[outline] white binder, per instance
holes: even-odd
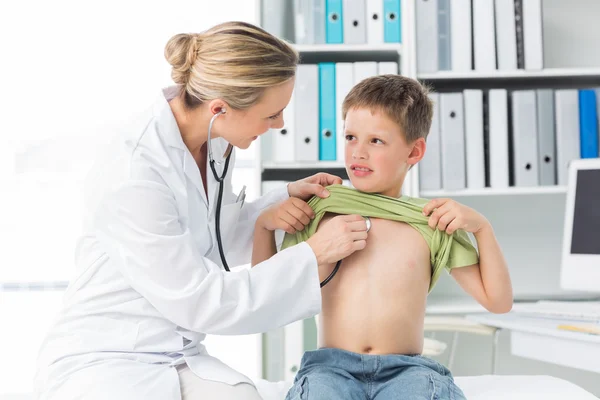
[[[315,27],[314,14],[312,8],[312,0],[293,0],[294,12],[295,44],[315,44]],[[278,16],[278,20],[282,20],[281,16]]]
[[[451,61],[451,67],[452,71],[467,71],[472,70],[472,13],[471,0],[450,0],[450,25]]]
[[[344,44],[362,44],[366,43],[366,7],[365,0],[343,0],[343,38]]]
[[[536,101],[537,109],[538,143],[538,150],[539,177],[540,185],[547,186],[551,186],[556,184],[556,145],[554,99],[554,94],[552,89],[538,89]]]
[[[426,151],[424,156],[418,165],[419,185],[420,191],[434,190],[438,190],[442,189],[441,165],[440,119],[440,95],[437,93],[430,93],[429,97],[433,103],[433,117],[430,130],[426,140]]]
[[[283,163],[295,161],[295,110],[295,90],[291,97],[290,102],[283,112],[284,126],[281,130],[274,129],[271,135],[273,139],[272,154],[272,160],[277,163]]]
[[[465,136],[466,158],[466,180],[468,189],[479,189],[485,187],[485,153],[484,140],[483,99],[483,91],[478,89],[463,90],[465,115]]]
[[[517,45],[515,15],[515,7],[514,0],[495,0],[495,27],[497,50],[497,62],[499,70],[517,70]]]
[[[342,117],[342,106],[345,98],[352,88],[354,83],[353,72],[353,63],[336,63],[335,71],[336,79],[336,114],[337,118],[336,129],[336,160],[339,162],[343,162],[345,158],[345,144],[346,142],[344,132],[344,121]]]
[[[504,89],[490,89],[489,94],[488,106],[489,124],[489,164],[490,186],[493,188],[505,188],[509,187],[509,166],[508,125],[508,102],[507,91]]]
[[[523,0],[523,32],[525,64],[525,69],[530,70],[538,70],[543,68],[543,39],[542,16],[542,0]]]
[[[295,126],[297,134],[295,136],[295,161],[309,161],[313,162],[318,160],[319,116],[318,107],[315,106],[319,104],[319,77],[318,66],[315,64],[300,64],[297,69],[295,91]]]
[[[367,19],[366,17],[367,31],[367,42],[370,44],[379,44],[384,43],[384,30],[383,23],[384,19],[383,4],[383,0],[367,0],[366,7]]]
[[[391,62],[378,62],[378,73],[379,75],[392,74],[399,74],[398,66],[398,62],[389,61]]]
[[[293,381],[299,369],[304,352],[304,321],[300,320],[293,323],[289,324],[284,327],[284,380],[291,382]]]
[[[354,84],[356,84],[367,78],[377,75],[377,62],[366,61],[362,62],[353,62],[354,68]]]
[[[480,71],[492,71],[496,69],[496,47],[494,5],[494,0],[477,0],[473,2],[473,28],[474,48],[475,70]]]
[[[557,168],[557,179],[558,185],[567,185],[568,181],[568,168],[569,164],[572,160],[580,158],[580,132],[579,109],[579,99],[577,89],[559,89],[555,91],[556,134]]]
[[[538,134],[536,113],[537,109],[536,104],[536,94],[534,90],[521,90],[512,92],[512,116],[513,158],[513,168],[514,172],[515,186],[539,186],[538,147],[537,138]]]
[[[451,70],[452,66],[451,32],[450,0],[438,0],[438,16],[437,14],[438,22],[438,70],[443,71]]]
[[[464,114],[463,97],[462,93],[442,93],[440,96],[440,126],[441,148],[442,184],[444,190],[457,190],[466,188],[465,147],[464,120]]]
[[[417,70],[421,73],[438,72],[438,0],[416,0],[416,34]]]

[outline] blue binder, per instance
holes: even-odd
[[[590,89],[585,89],[583,90],[579,90],[579,106],[580,128],[580,142],[581,158],[597,158],[599,154],[598,119],[597,112],[597,101],[594,90]]]
[[[336,108],[335,63],[318,63],[319,71],[319,160],[324,161],[336,161]]]
[[[401,43],[401,0],[383,0],[384,16],[384,43]]]
[[[331,44],[343,44],[343,0],[326,0],[326,43]]]

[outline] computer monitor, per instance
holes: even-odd
[[[600,293],[600,159],[584,159],[572,161],[569,166],[562,254],[561,277],[561,287],[566,290],[593,292]]]

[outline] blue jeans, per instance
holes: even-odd
[[[326,348],[307,352],[303,356],[301,367],[285,400],[386,400],[391,399],[430,400],[434,399],[467,400],[461,390],[456,386],[449,370],[434,360],[418,355],[365,355],[332,348]]]

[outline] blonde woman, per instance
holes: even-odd
[[[230,174],[225,175],[223,195],[219,195],[219,183],[209,168],[207,144],[209,140],[219,177],[228,164],[229,146],[245,149],[266,130],[283,127],[282,111],[290,100],[299,56],[288,44],[247,23],[233,22],[218,25],[200,34],[179,34],[170,39],[165,50],[176,86],[163,90],[151,110],[116,140],[106,158],[99,160],[90,178],[86,196],[85,226],[76,251],[76,274],[66,294],[64,308],[47,336],[39,355],[36,388],[40,400],[126,400],[260,399],[249,379],[210,355],[202,343],[206,334],[236,335],[263,332],[318,314],[321,307],[318,267],[345,257],[366,246],[366,224],[360,216],[344,216],[315,235],[312,240],[277,254],[252,269],[224,270],[216,235],[216,205],[221,197],[220,235],[227,262],[232,266],[250,263],[254,227],[292,232],[305,227],[313,213],[304,201],[314,195],[327,196],[324,186],[342,181],[338,177],[320,174],[292,183],[249,204],[232,192]],[[284,202],[290,196],[297,200]]]

